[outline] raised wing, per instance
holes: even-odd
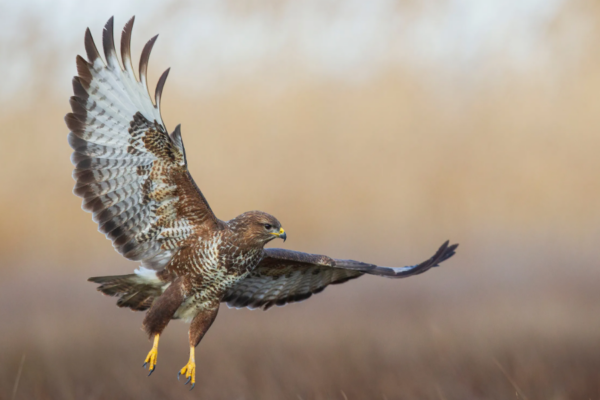
[[[254,271],[249,276],[238,283],[228,291],[222,301],[231,307],[242,308],[262,308],[267,309],[274,305],[282,306],[287,303],[305,300],[314,294],[323,291],[329,284],[338,284],[362,276],[364,273],[392,278],[402,278],[423,273],[433,267],[453,256],[458,245],[450,245],[447,240],[431,258],[417,265],[397,268],[380,266],[351,260],[334,259],[326,256],[310,254],[282,249],[265,249],[265,257]]]
[[[145,45],[141,56],[138,81],[132,67],[130,47],[133,18],[125,25],[121,40],[122,67],[116,53],[113,34],[113,17],[106,24],[103,33],[103,46],[106,62],[101,58],[88,28],[85,35],[85,48],[89,61],[77,56],[78,75],[73,80],[74,95],[70,100],[73,112],[66,115],[65,120],[70,130],[68,140],[73,150],[72,161],[75,166],[73,176],[76,181],[74,193],[83,198],[82,209],[93,213],[93,219],[118,252],[130,260],[141,260],[145,266],[157,269],[163,268],[174,252],[200,229],[214,227],[218,222],[207,202],[189,174],[179,126],[169,136],[160,114],[160,103],[162,92],[169,70],[165,71],[160,78],[155,93],[155,105],[150,97],[147,86],[147,70],[150,53],[157,35]]]

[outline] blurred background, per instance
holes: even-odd
[[[600,4],[588,0],[266,1],[5,1],[0,2],[0,286],[0,399],[193,399],[600,399],[600,276],[597,251],[600,235]],[[289,233],[285,248],[394,266],[413,264],[428,258],[446,238],[461,244],[455,257],[429,273],[401,281],[367,277],[331,288],[305,302],[263,312],[222,308],[219,317],[197,350],[197,386],[191,394],[174,378],[188,358],[187,325],[174,320],[162,336],[157,371],[148,379],[140,366],[151,344],[140,329],[143,315],[116,308],[114,299],[101,296],[86,279],[91,276],[129,273],[136,265],[119,257],[74,196],[65,123],[76,54],[84,54],[83,33],[89,26],[99,46],[103,24],[114,14],[116,35],[131,16],[136,15],[132,49],[138,56],[149,37],[161,33],[150,61],[151,91],[163,69],[172,67],[164,93],[162,115],[170,131],[181,122],[191,172],[216,213],[223,220],[257,208],[276,215]]]

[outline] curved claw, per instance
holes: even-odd
[[[195,371],[196,367],[195,363],[192,358],[179,372],[178,375],[178,381],[182,375],[186,378],[185,385],[187,385],[191,383],[191,388],[195,387]]]
[[[194,389],[195,385],[195,383],[193,383],[190,388],[190,391]]]
[[[148,367],[149,371],[148,377],[149,376],[154,372],[157,362],[157,346],[154,346],[148,354],[143,364],[143,368],[144,368]]]

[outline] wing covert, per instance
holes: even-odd
[[[69,100],[73,111],[64,118],[71,131],[68,136],[69,145],[73,148],[72,161],[75,166],[73,176],[76,181],[74,193],[83,198],[82,208],[93,214],[93,219],[118,252],[130,260],[141,260],[145,266],[161,269],[176,251],[199,229],[216,225],[218,221],[189,173],[179,126],[169,135],[160,115],[160,103],[163,89],[169,70],[163,73],[156,87],[154,104],[147,88],[147,71],[150,52],[157,37],[152,38],[143,49],[139,67],[140,81],[136,78],[131,61],[130,44],[134,17],[125,25],[121,40],[122,67],[115,49],[113,33],[113,17],[106,24],[103,33],[103,48],[106,63],[100,55],[88,28],[85,35],[85,47],[89,62],[78,55],[77,60],[78,75],[73,80],[74,96]]]

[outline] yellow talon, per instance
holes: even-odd
[[[181,375],[183,375],[187,378],[186,385],[191,382],[191,386],[190,390],[195,387],[195,371],[196,367],[195,360],[195,349],[192,345],[190,348],[190,358],[187,364],[180,370],[178,374],[178,380]]]
[[[148,366],[150,371],[148,375],[149,376],[154,372],[157,362],[158,346],[159,338],[159,334],[156,334],[154,339],[154,343],[152,348],[148,354],[143,365],[144,368],[147,364]]]

